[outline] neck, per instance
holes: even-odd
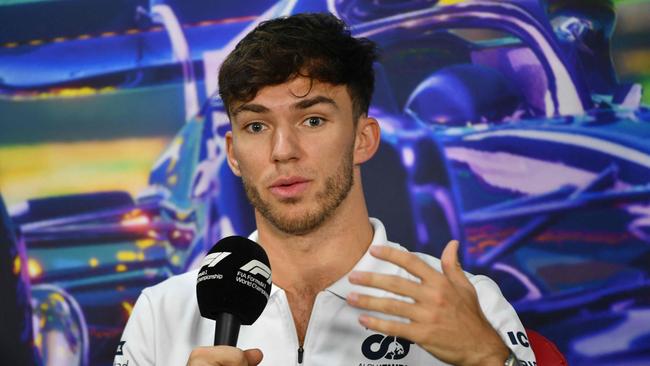
[[[291,235],[278,230],[256,212],[256,218],[260,243],[268,254],[273,274],[273,282],[286,291],[314,296],[348,273],[366,252],[372,240],[373,234],[359,178],[353,186],[348,196],[328,219],[313,231],[303,235]]]

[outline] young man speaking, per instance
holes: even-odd
[[[525,332],[515,313],[494,282],[483,276],[465,275],[457,259],[458,242],[449,242],[440,260],[424,254],[412,253],[389,241],[383,223],[368,216],[361,179],[361,165],[372,157],[379,145],[380,129],[377,121],[367,115],[374,85],[373,63],[376,58],[375,44],[365,39],[354,39],[341,21],[327,14],[301,14],[262,23],[242,40],[224,62],[219,73],[220,94],[229,113],[232,129],[226,136],[228,163],[234,173],[241,177],[248,197],[255,209],[256,231],[250,237],[265,248],[273,269],[273,286],[268,304],[254,325],[241,328],[237,348],[226,346],[205,347],[213,341],[214,322],[200,317],[195,294],[196,271],[177,276],[142,292],[123,334],[122,355],[116,358],[115,364],[154,365],[218,365],[223,366],[284,365],[497,365],[534,364],[534,355],[528,346],[507,347],[508,332]]]

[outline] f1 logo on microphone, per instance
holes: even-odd
[[[221,261],[231,254],[231,252],[214,252],[216,253],[211,253],[206,256],[203,260],[201,267],[207,266],[209,267],[213,267]]]
[[[248,272],[254,275],[261,275],[266,278],[266,282],[270,285],[272,280],[271,279],[271,271],[269,267],[263,263],[258,260],[253,259],[249,262],[240,268],[240,270]]]

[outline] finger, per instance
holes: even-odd
[[[415,299],[421,292],[419,283],[394,275],[388,275],[371,272],[357,271],[353,271],[348,277],[349,281],[354,284],[376,288],[388,291],[395,294]]]
[[[188,360],[188,365],[207,365],[230,366],[241,366],[246,365],[246,359],[242,350],[231,346],[215,346],[211,347],[198,347],[192,350]]]
[[[408,339],[413,340],[412,328],[410,324],[390,320],[382,319],[364,314],[359,317],[359,323],[365,327],[383,334],[399,337]]]
[[[379,312],[390,315],[393,315],[408,319],[412,321],[421,321],[425,316],[425,310],[417,305],[395,299],[378,297],[363,295],[352,292],[348,296],[346,300],[350,305],[367,310]]]
[[[403,268],[411,274],[421,279],[423,283],[427,283],[441,279],[441,274],[434,269],[414,254],[409,252],[381,245],[375,245],[370,248],[370,253],[377,258],[387,261]]]
[[[263,353],[258,349],[249,349],[244,351],[244,355],[248,363],[248,366],[255,366],[259,364],[262,360],[263,356]]]
[[[441,266],[446,277],[455,285],[465,287],[469,286],[472,287],[463,270],[458,257],[459,242],[456,240],[452,240],[445,247],[441,256]]]

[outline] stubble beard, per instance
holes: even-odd
[[[353,185],[353,156],[352,149],[349,149],[334,175],[326,177],[324,189],[316,193],[317,208],[309,211],[298,217],[289,217],[282,212],[283,208],[264,200],[255,186],[244,177],[241,178],[249,201],[258,212],[269,222],[280,231],[292,235],[305,235],[320,227],[337,209],[349,194]],[[292,205],[299,204],[302,199],[298,198],[283,199],[281,205]]]

